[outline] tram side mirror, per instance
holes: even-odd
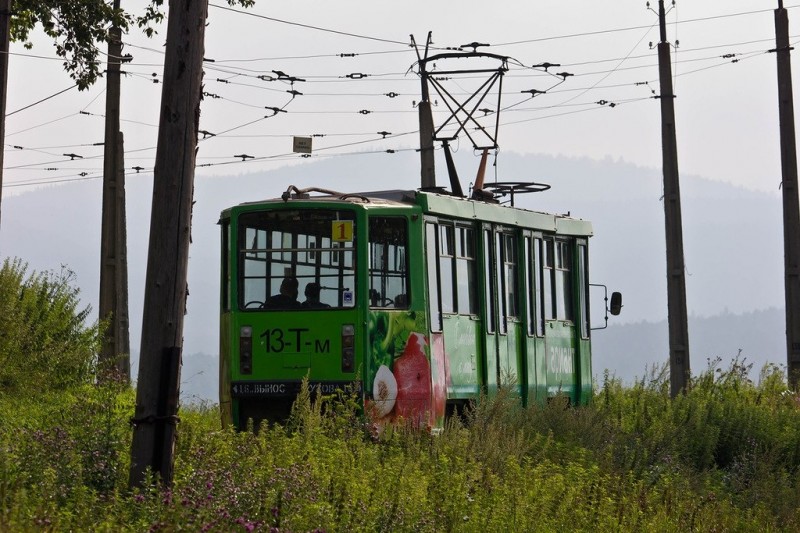
[[[620,292],[613,292],[611,296],[609,312],[613,315],[616,316],[620,314],[622,306],[622,296]]]

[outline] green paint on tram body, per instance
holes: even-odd
[[[247,203],[223,211],[221,258],[220,399],[223,422],[243,429],[249,422],[285,418],[303,380],[324,394],[348,386],[360,396],[365,414],[379,425],[401,421],[419,426],[442,427],[446,413],[483,393],[495,394],[500,386],[510,386],[524,403],[541,402],[558,393],[577,403],[588,401],[592,391],[588,307],[588,237],[593,234],[590,222],[429,192],[401,191],[311,195],[304,191],[285,198]]]

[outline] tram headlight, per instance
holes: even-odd
[[[346,372],[349,373],[354,371],[355,361],[354,353],[355,327],[351,324],[344,324],[342,328],[341,344],[342,348],[342,372]]]
[[[239,354],[240,365],[239,369],[241,374],[252,374],[252,327],[248,326],[242,326],[240,329]]]

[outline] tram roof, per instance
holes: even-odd
[[[552,214],[478,200],[458,197],[445,193],[417,190],[397,190],[370,191],[350,193],[323,194],[315,196],[304,194],[240,204],[240,207],[262,205],[287,204],[298,202],[322,202],[341,201],[360,205],[364,209],[392,207],[409,207],[418,206],[424,214],[444,216],[469,220],[477,220],[505,225],[526,227],[566,235],[589,236],[593,234],[591,222],[564,215]],[[230,210],[224,210],[223,216],[228,215]]]

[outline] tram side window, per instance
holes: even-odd
[[[542,263],[542,278],[541,282],[543,299],[544,320],[553,320],[556,316],[553,290],[555,261],[554,260],[554,239],[544,239],[543,253],[544,257]]]
[[[495,252],[496,270],[498,277],[498,284],[500,315],[499,329],[500,333],[506,333],[508,328],[507,319],[516,317],[518,313],[517,296],[517,285],[516,278],[517,274],[516,241],[513,235],[504,233],[497,233]]]
[[[230,245],[230,224],[226,221],[221,228],[222,234],[222,254],[221,271],[221,297],[222,307],[224,311],[230,311],[231,307],[230,296],[231,279],[230,274],[230,257],[231,252]]]
[[[456,226],[457,241],[456,258],[457,310],[459,314],[467,314],[472,315],[477,314],[477,283],[475,241],[473,228],[461,227]]]
[[[587,269],[588,261],[587,246],[584,244],[578,244],[578,284],[580,313],[581,317],[580,322],[580,330],[582,338],[588,338],[590,331],[588,304],[588,274]]]
[[[542,299],[539,281],[541,276],[539,271],[541,256],[541,239],[537,238],[533,239],[529,236],[524,237],[524,270],[525,293],[527,296],[527,330],[530,335],[543,335]]]
[[[456,308],[455,301],[453,268],[453,264],[455,253],[454,230],[453,225],[439,224],[439,269],[442,313],[454,313]]]
[[[523,249],[524,289],[528,303],[526,308],[527,314],[527,331],[529,335],[533,335],[535,331],[535,322],[536,318],[535,311],[535,293],[533,289],[532,274],[533,268],[531,256],[531,237],[525,236],[523,240]]]
[[[492,275],[493,271],[492,267],[493,257],[492,232],[489,230],[484,230],[483,248],[484,258],[485,293],[484,296],[486,302],[486,312],[487,320],[486,329],[488,333],[492,333],[496,331],[495,315],[494,280]]]
[[[498,331],[503,334],[507,332],[507,319],[508,314],[507,307],[508,302],[505,282],[504,247],[504,238],[500,232],[495,235],[495,271],[497,278],[498,305],[499,311]]]
[[[267,231],[252,227],[247,227],[244,232],[245,250],[243,254],[243,261],[241,293],[243,308],[250,302],[263,302],[268,295],[267,260],[266,246],[267,238]]]
[[[445,221],[437,223],[427,223],[427,241],[429,280],[429,286],[432,292],[434,278],[437,283],[437,292],[430,295],[432,307],[434,296],[442,313],[468,315],[476,315],[478,311],[478,296],[475,234],[472,228]]]
[[[371,217],[369,224],[369,298],[371,307],[383,307],[408,308],[409,295],[407,254],[408,253],[406,219],[401,217]]]
[[[437,226],[433,223],[426,223],[426,259],[429,309],[431,320],[431,329],[434,331],[441,331],[441,317],[439,301],[439,287],[437,269],[438,258],[437,239]]]
[[[517,286],[517,259],[516,240],[514,236],[509,234],[503,234],[504,247],[503,266],[505,294],[507,316],[516,318],[519,314],[517,298],[518,291]]]
[[[555,245],[556,256],[555,275],[556,318],[560,320],[573,320],[574,316],[573,309],[571,267],[571,256],[569,243],[566,241],[556,240]]]
[[[544,336],[544,324],[543,295],[541,289],[541,272],[540,267],[542,264],[542,258],[543,240],[540,238],[534,238],[533,243],[533,254],[534,262],[533,273],[534,277],[533,286],[538,293],[535,297],[536,334],[540,336]]]

